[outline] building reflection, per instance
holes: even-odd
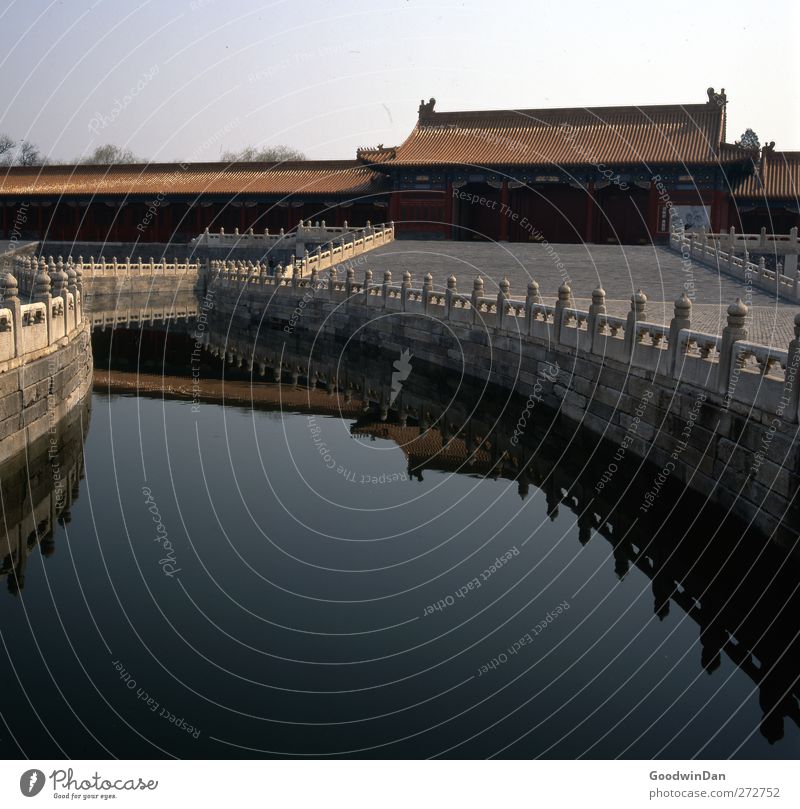
[[[56,552],[55,526],[68,524],[71,518],[70,509],[79,492],[80,483],[83,478],[83,440],[89,423],[90,403],[88,397],[84,404],[70,413],[66,419],[52,427],[50,432],[20,454],[0,465],[0,480],[2,484],[2,497],[0,501],[3,523],[3,532],[0,538],[0,577],[5,579],[8,592],[17,596],[24,590],[26,570],[30,556],[38,550],[45,559]]]
[[[676,481],[670,481],[652,508],[643,514],[639,509],[656,471],[629,463],[629,474],[623,468],[598,492],[597,484],[618,447],[602,447],[589,458],[581,448],[598,446],[596,437],[582,436],[575,424],[542,407],[519,434],[519,416],[527,402],[433,369],[418,360],[398,394],[393,387],[394,360],[373,347],[343,346],[270,334],[254,342],[232,340],[229,334],[223,341],[207,340],[208,351],[230,368],[242,370],[250,380],[264,376],[281,386],[280,400],[286,403],[289,393],[313,407],[323,388],[329,405],[321,410],[354,419],[350,429],[353,437],[392,440],[406,455],[409,477],[421,480],[427,470],[515,481],[520,498],[527,498],[534,487],[544,493],[547,513],[553,521],[565,509],[574,515],[578,543],[607,542],[615,573],[621,580],[635,567],[651,580],[653,614],[663,621],[676,606],[697,624],[700,644],[698,665],[711,677],[720,669],[723,655],[748,675],[758,689],[762,716],[760,732],[772,744],[783,738],[787,719],[800,726],[800,563],[799,555],[758,533]],[[357,416],[348,415],[357,402]]]
[[[675,607],[698,624],[699,666],[710,676],[720,676],[724,657],[749,676],[758,691],[762,715],[760,732],[772,744],[783,738],[786,720],[800,726],[800,595],[800,567],[796,554],[752,530],[675,481],[668,482],[655,505],[644,514],[638,509],[653,480],[653,470],[638,470],[638,462],[626,465],[598,492],[597,484],[617,448],[581,434],[573,423],[537,405],[520,433],[519,418],[527,402],[426,366],[422,360],[412,359],[413,369],[397,391],[394,360],[374,346],[342,345],[264,329],[256,336],[233,332],[227,323],[212,323],[200,334],[184,316],[185,328],[172,330],[170,338],[177,346],[174,356],[186,360],[196,342],[202,343],[201,399],[339,416],[348,420],[354,438],[392,440],[405,454],[409,476],[420,481],[429,470],[514,481],[521,499],[541,490],[550,519],[573,514],[579,544],[607,542],[609,563],[620,580],[636,568],[650,580],[653,613],[663,621]],[[5,536],[0,574],[7,577],[11,593],[23,588],[26,561],[37,545],[45,556],[54,552],[53,527],[57,521],[69,521],[69,508],[82,475],[81,458],[82,426],[75,423],[63,437],[60,463],[67,472],[63,494],[56,493],[46,449],[26,467],[3,473],[3,487],[18,494],[4,497]],[[124,342],[135,334],[137,357],[151,344],[156,358],[170,355],[163,350],[164,333],[174,325],[166,318],[160,330],[139,318],[120,339],[123,361],[132,348]],[[184,366],[185,387],[163,387],[163,375],[153,376],[154,385],[145,390],[137,370],[137,393],[186,399],[197,393]],[[237,380],[242,382],[243,400],[235,400]],[[598,448],[589,459],[585,447]],[[213,384],[224,377],[225,387]]]

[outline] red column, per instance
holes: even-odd
[[[727,229],[728,225],[727,219],[728,203],[727,192],[716,190],[712,192],[711,207],[711,228],[713,232],[718,233]]]
[[[596,215],[594,189],[594,181],[589,181],[586,188],[586,213],[584,239],[585,243],[592,243],[594,238],[594,220]]]
[[[655,241],[658,237],[658,196],[655,184],[651,182],[648,198],[648,229],[650,234],[651,240]]]
[[[501,190],[501,199],[500,214],[501,218],[500,225],[500,230],[499,241],[509,241],[509,220],[507,215],[509,202],[509,194],[508,181],[503,179]]]
[[[390,202],[389,206],[390,216],[390,220],[395,222],[399,220],[400,206],[400,199],[398,191],[392,191],[390,197]]]
[[[444,231],[447,239],[453,239],[453,193],[452,182],[448,180],[446,188],[445,211],[444,217],[445,221]]]

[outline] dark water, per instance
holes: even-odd
[[[3,475],[3,504],[8,542],[21,535],[28,561],[15,572],[8,556],[0,602],[1,754],[42,758],[312,756],[403,757],[795,757],[798,753],[798,563],[716,509],[677,487],[667,493],[653,513],[634,519],[654,472],[632,460],[594,500],[593,487],[616,451],[536,408],[518,449],[509,440],[524,403],[414,366],[393,407],[385,401],[395,357],[335,350],[311,394],[291,386],[292,360],[283,363],[282,406],[228,404],[95,392],[88,412],[61,436],[58,457],[69,481],[57,507],[40,505],[54,466],[40,447]],[[96,368],[112,362],[137,366],[166,356],[172,370],[188,343],[177,333],[166,352],[156,336],[120,335],[116,355],[107,338],[96,338]],[[332,367],[338,372],[340,395],[333,395]],[[275,383],[257,381],[254,390],[276,390]],[[210,357],[203,373],[222,374]]]

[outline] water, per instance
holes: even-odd
[[[30,550],[21,583],[7,564],[0,608],[2,691],[0,753],[34,758],[315,756],[394,757],[795,757],[798,753],[796,562],[689,493],[671,490],[653,515],[632,519],[654,473],[633,465],[591,503],[588,494],[615,451],[536,409],[518,457],[502,456],[524,402],[463,384],[415,365],[394,407],[379,404],[396,360],[372,351],[364,355],[332,354],[343,395],[292,387],[284,361],[283,386],[261,381],[240,401],[236,382],[230,382],[225,404],[193,401],[186,389],[135,396],[96,390],[88,412],[63,436],[59,457],[71,474],[54,529],[39,547],[24,503],[47,489],[54,462],[33,450],[26,469],[2,476],[7,536],[21,522]],[[95,355],[99,379],[107,367],[141,366],[147,346],[173,370],[187,349],[178,332],[166,353],[155,338],[119,334],[117,354],[98,336]],[[222,372],[209,359],[208,376]]]

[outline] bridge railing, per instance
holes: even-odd
[[[800,386],[800,313],[794,318],[794,338],[785,351],[749,342],[746,324],[749,309],[738,299],[727,308],[727,324],[720,335],[698,332],[691,327],[691,301],[685,294],[675,301],[673,318],[668,325],[647,320],[647,297],[641,290],[631,297],[630,310],[625,318],[606,313],[604,290],[594,289],[589,309],[576,308],[569,284],[561,285],[555,305],[543,303],[536,281],[529,283],[526,298],[511,298],[508,280],[501,282],[497,296],[486,296],[482,277],[475,278],[471,295],[457,291],[457,279],[452,275],[445,289],[434,288],[431,274],[426,275],[422,286],[415,286],[408,272],[400,284],[394,283],[391,272],[384,272],[382,283],[376,283],[369,268],[359,283],[351,267],[342,280],[333,273],[284,276],[281,271],[270,277],[262,267],[244,262],[211,262],[208,285],[238,289],[238,300],[245,296],[268,304],[273,295],[292,295],[334,304],[346,310],[363,310],[366,318],[372,310],[406,312],[488,330],[527,342],[563,347],[585,355],[617,362],[721,395],[725,407],[754,407],[790,422],[797,423]]]
[[[315,222],[301,220],[295,230],[287,232],[282,228],[276,233],[270,233],[268,228],[261,232],[256,232],[251,228],[241,234],[237,227],[232,233],[228,233],[222,228],[217,232],[210,232],[207,227],[204,233],[192,240],[192,244],[197,247],[259,247],[267,251],[272,247],[285,242],[294,242],[298,247],[297,259],[309,258],[313,261],[316,253],[329,253],[333,250],[342,255],[351,257],[373,247],[386,243],[394,238],[394,223],[373,225],[369,222],[362,228],[351,228],[345,220],[342,227],[328,227],[324,220]],[[318,245],[310,251],[304,249],[307,242]]]
[[[82,304],[81,281],[80,275],[73,270],[58,269],[52,276],[46,271],[37,273],[32,279],[28,279],[30,302],[24,303],[19,298],[20,288],[16,277],[9,272],[1,278],[0,288],[0,369],[4,371],[28,360],[50,347],[68,340],[82,328],[85,320]]]
[[[43,271],[52,276],[57,272],[64,271],[68,273],[72,271],[87,279],[106,277],[133,276],[197,276],[201,266],[200,262],[186,259],[182,262],[178,261],[167,262],[166,260],[156,261],[152,258],[146,261],[141,258],[132,262],[129,256],[119,262],[115,256],[108,260],[101,255],[97,261],[92,255],[87,261],[80,255],[76,262],[71,255],[65,260],[59,255],[56,260],[51,256],[46,259],[33,256],[18,257],[15,262],[15,275],[19,279],[20,289],[26,293],[30,292],[36,276]]]
[[[797,228],[793,228],[788,236],[768,235],[763,228],[761,234],[736,234],[733,228],[726,234],[710,234],[703,231],[689,232],[677,227],[670,233],[670,248],[681,253],[683,257],[712,267],[746,284],[794,302],[800,302],[800,275],[798,271],[798,253],[800,249],[800,241],[797,236]],[[775,270],[767,268],[764,254],[755,263],[749,259],[752,251],[784,257],[783,265],[777,261]]]

